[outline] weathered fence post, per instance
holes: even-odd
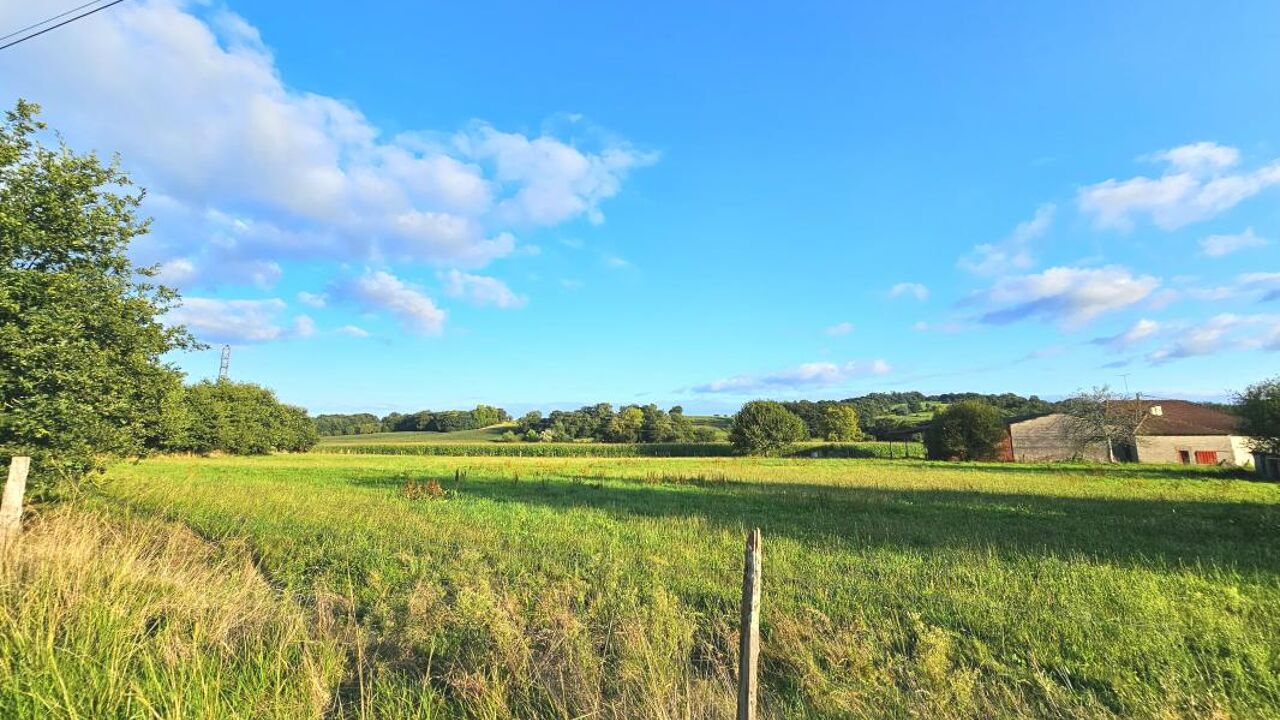
[[[737,720],[756,720],[757,712],[758,658],[759,654],[759,618],[761,594],[761,530],[757,528],[748,532],[746,542],[741,612]]]
[[[7,479],[3,492],[3,497],[0,501],[0,539],[16,536],[21,530],[21,519],[27,478],[30,466],[31,458],[24,456],[16,456],[11,458]]]

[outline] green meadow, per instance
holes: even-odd
[[[96,491],[39,513],[21,543],[0,555],[0,716],[7,718],[731,718],[742,547],[747,528],[764,529],[761,697],[765,718],[1263,718],[1280,716],[1280,488],[1215,471],[1180,467],[939,464],[908,460],[410,456],[312,453],[248,458],[160,458],[114,465]]]

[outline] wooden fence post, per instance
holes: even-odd
[[[21,520],[26,484],[31,458],[24,456],[16,456],[11,458],[7,479],[3,492],[3,497],[0,501],[0,539],[15,536],[21,532]]]
[[[759,642],[759,618],[761,594],[761,530],[757,528],[748,532],[746,542],[741,612],[737,720],[757,720],[757,697]]]

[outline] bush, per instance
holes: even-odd
[[[925,443],[930,459],[957,460],[998,460],[1000,448],[1005,439],[1006,431],[1003,415],[999,409],[979,401],[962,401],[949,406],[946,410],[936,416],[925,434]]]
[[[252,384],[220,380],[216,382],[204,381],[184,389],[182,418],[173,434],[160,442],[166,450],[202,453],[217,451],[233,454],[263,454],[275,451],[307,451],[318,443],[318,433],[312,420],[302,408],[281,403],[271,390]]]
[[[792,443],[807,439],[808,429],[803,420],[779,403],[771,401],[753,401],[746,404],[734,417],[729,439],[739,451],[754,454],[777,454],[789,448]]]

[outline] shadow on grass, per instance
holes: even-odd
[[[756,524],[772,535],[829,547],[893,546],[926,550],[934,548],[987,548],[1007,557],[1038,555],[1081,556],[1129,565],[1211,565],[1219,568],[1280,574],[1280,505],[1242,502],[1139,499],[1103,499],[957,490],[836,487],[817,484],[720,481],[672,482],[631,480],[529,479],[474,479],[461,482],[446,476],[440,483],[465,498],[533,505],[556,510],[593,509],[618,517],[669,518],[699,517],[716,526],[737,531]],[[353,483],[399,489],[403,476],[359,479]]]

